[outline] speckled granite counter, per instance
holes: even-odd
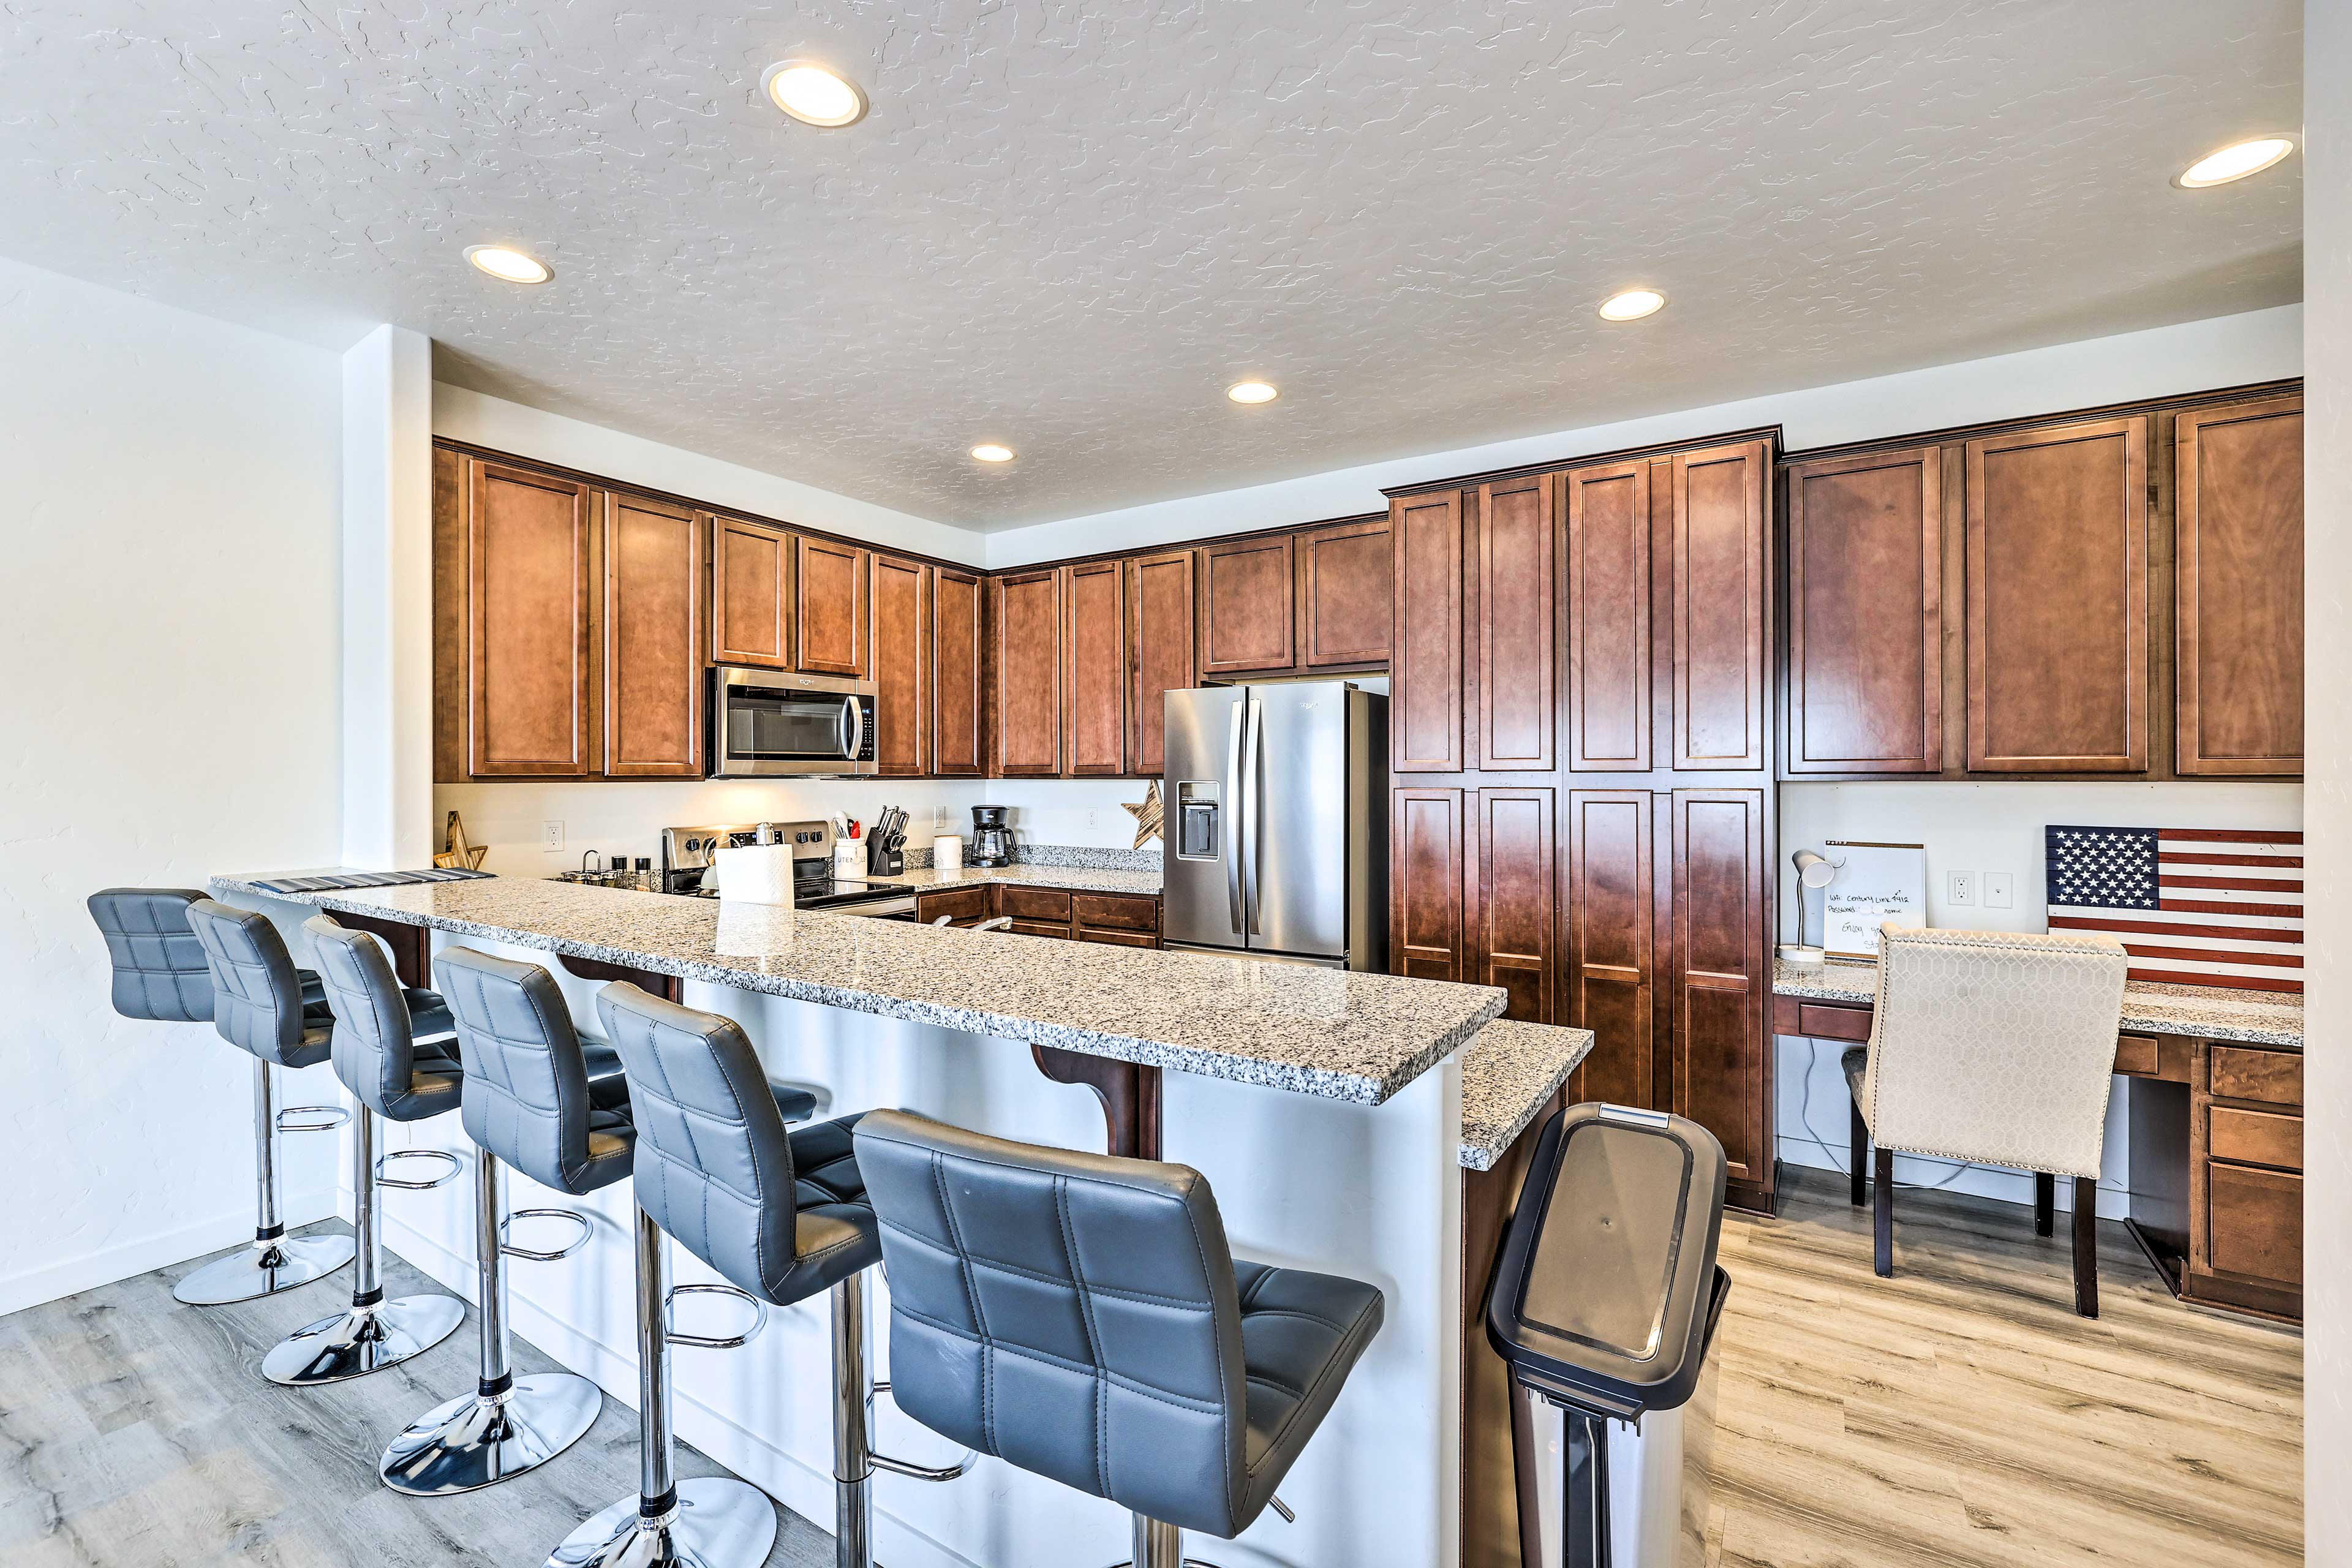
[[[1389,1100],[1501,1014],[1502,990],[1309,967],[1026,937],[517,879],[298,894],[291,900],[751,991],[1365,1105]],[[289,872],[212,879],[214,890],[274,898],[256,885]]]
[[[1593,1031],[1502,1019],[1486,1025],[1465,1050],[1462,1062],[1461,1131],[1458,1161],[1466,1169],[1487,1171],[1515,1142],[1592,1048]]]
[[[994,882],[1003,882],[1076,891],[1103,892],[1157,897],[1163,891],[1161,872],[1054,865],[1015,864],[996,868],[966,867],[950,873],[929,868],[910,869],[897,876],[866,876],[861,879],[873,883],[903,886],[919,892],[936,891]]]
[[[2303,1048],[2304,1008],[2301,994],[2132,981],[2126,986],[2121,1022],[2125,1030]],[[1834,962],[1818,966],[1801,967],[1775,962],[1774,994],[1834,1002],[1871,1004],[1875,1000],[1878,976],[1875,963]]]

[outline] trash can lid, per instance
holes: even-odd
[[[1546,1124],[1500,1249],[1485,1305],[1488,1337],[1518,1380],[1549,1395],[1622,1420],[1680,1405],[1691,1396],[1702,1370],[1712,1321],[1727,1173],[1723,1147],[1706,1129],[1676,1115],[1585,1102],[1559,1112]]]

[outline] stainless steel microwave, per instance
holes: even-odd
[[[712,672],[712,776],[866,776],[877,773],[875,723],[877,686],[870,680],[740,668],[719,668]]]

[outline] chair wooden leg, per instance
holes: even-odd
[[[2073,1226],[2074,1266],[2077,1314],[2091,1319],[2098,1318],[2096,1246],[2096,1184],[2094,1179],[2074,1178]]]
[[[2051,1237],[2054,1230],[2054,1176],[2048,1173],[2034,1173],[2034,1215],[2035,1234],[2040,1237]]]
[[[1850,1202],[1852,1206],[1860,1208],[1867,1202],[1868,1185],[1867,1163],[1870,1151],[1868,1129],[1857,1103],[1850,1101]]]
[[[1874,1179],[1874,1271],[1880,1278],[1893,1278],[1893,1203],[1894,1199],[1893,1151],[1882,1147],[1875,1151]]]

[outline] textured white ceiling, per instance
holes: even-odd
[[[2300,123],[2299,0],[1203,0],[1130,4],[448,0],[9,0],[0,16],[0,251],[28,262],[338,347],[383,320],[430,332],[446,379],[953,523],[993,529],[1426,451],[2290,301],[2300,297],[2300,159],[2241,185],[2183,194],[2168,177],[2221,141]],[[762,66],[803,52],[833,59],[867,88],[874,112],[855,129],[820,132],[784,120],[758,93]],[[492,239],[522,244],[556,268],[552,286],[517,289],[474,275],[460,249]],[[1595,320],[1600,298],[1637,281],[1670,294],[1664,315],[1627,327]],[[1279,403],[1240,410],[1222,392],[1245,373],[1278,383]],[[988,469],[963,456],[982,438],[1016,447],[1017,462]]]

